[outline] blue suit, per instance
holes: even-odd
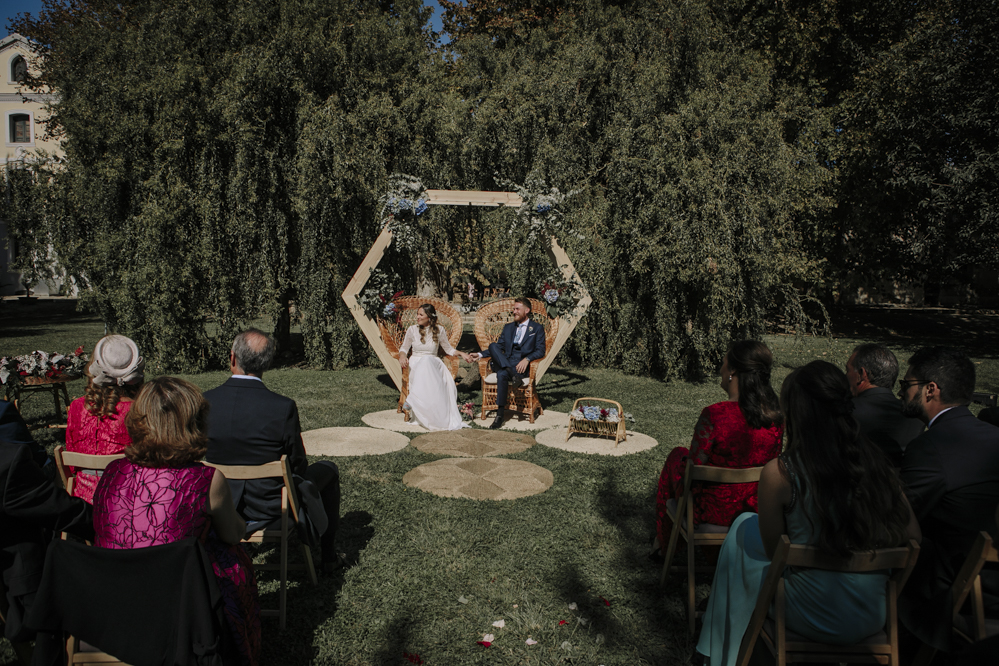
[[[530,362],[544,357],[546,350],[545,330],[541,324],[529,319],[527,323],[527,330],[522,341],[517,345],[515,341],[518,324],[513,321],[505,325],[497,342],[490,344],[488,349],[480,352],[482,357],[491,359],[491,366],[497,377],[497,405],[502,407],[506,405],[509,384],[517,373],[516,366],[523,358]]]

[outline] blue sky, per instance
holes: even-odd
[[[41,0],[0,0],[0,17],[3,21],[3,31],[5,35],[7,31],[7,26],[12,18],[18,13],[27,12],[37,15],[41,6]],[[424,0],[424,4],[434,8],[434,15],[432,19],[432,23],[434,30],[439,31],[441,27],[440,16],[440,8],[436,0]]]

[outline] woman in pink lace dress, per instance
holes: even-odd
[[[94,495],[95,544],[100,547],[126,549],[160,545],[195,536],[200,537],[210,557],[225,604],[226,621],[244,665],[256,665],[259,661],[261,637],[259,600],[251,560],[239,544],[245,532],[245,522],[236,510],[225,478],[221,472],[198,462],[207,450],[206,421],[209,407],[197,387],[183,380],[171,377],[160,377],[143,386],[125,421],[133,443],[125,451],[126,458],[112,462],[101,477]]]
[[[99,340],[95,347],[91,363],[87,369],[88,383],[85,396],[74,400],[69,407],[66,435],[66,450],[95,455],[110,455],[121,453],[131,442],[125,423],[125,418],[142,384],[144,363],[134,342],[125,336],[109,335]],[[92,503],[99,476],[89,472],[73,469],[75,476],[73,495]]]

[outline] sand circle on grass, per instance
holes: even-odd
[[[483,429],[461,429],[463,430],[433,432],[414,438],[411,444],[423,453],[464,457],[483,457],[505,455],[522,452],[535,444],[535,440],[530,435]]]
[[[381,455],[401,450],[409,444],[409,438],[402,434],[385,430],[365,427],[332,427],[306,431],[301,433],[307,454],[337,457],[368,455]]]
[[[569,427],[569,413],[550,411],[545,411],[545,413],[537,416],[533,425],[526,414],[514,412],[506,412],[504,421],[500,430],[511,430],[523,432],[530,431],[545,430],[562,426]],[[487,419],[475,418],[474,423],[480,427],[487,428],[493,422],[496,412],[491,410],[487,414]],[[482,417],[480,410],[477,417]]]
[[[613,438],[584,436],[575,432],[566,442],[567,426],[544,431],[535,435],[535,439],[538,444],[571,452],[612,456],[620,456],[638,453],[655,447],[659,443],[653,438],[644,434],[627,431],[627,439],[616,444]]]
[[[441,497],[483,500],[507,500],[539,494],[550,488],[554,480],[552,473],[546,469],[528,462],[501,458],[476,457],[472,458],[446,458],[421,465],[404,475],[403,482],[407,485]]]
[[[368,413],[362,416],[362,421],[369,426],[375,428],[399,432],[422,433],[426,433],[430,431],[414,422],[405,422],[403,413],[399,413],[394,409]]]

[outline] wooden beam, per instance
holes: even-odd
[[[589,307],[592,302],[592,298],[582,281],[576,273],[574,266],[565,251],[558,243],[556,238],[552,235],[550,247],[547,251],[548,256],[555,264],[566,280],[570,280],[575,274],[581,290],[581,297],[572,313],[559,319],[559,329],[551,350],[546,355],[539,365],[536,376],[536,381],[539,381],[553,361]]]
[[[440,205],[500,206],[519,207],[523,201],[517,193],[508,192],[442,190],[427,190],[427,204]]]
[[[361,330],[400,392],[402,388],[402,369],[397,358],[390,354],[382,338],[377,323],[367,317],[356,298],[362,291],[370,276],[370,269],[376,267],[383,256],[392,239],[393,235],[386,225],[370,249],[341,296]]]

